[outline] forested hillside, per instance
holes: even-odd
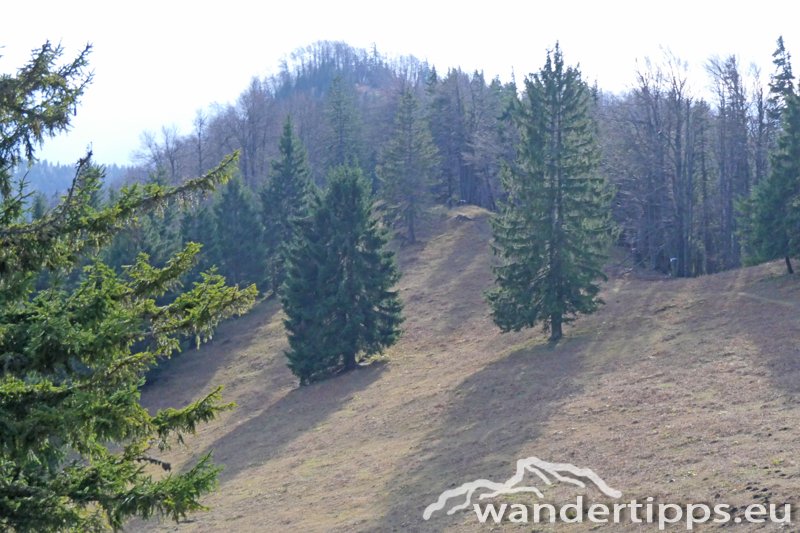
[[[522,87],[455,68],[440,71],[412,57],[389,59],[376,50],[358,50],[340,42],[319,42],[293,53],[274,76],[253,79],[235,103],[198,113],[193,133],[182,136],[169,127],[145,137],[141,160],[170,183],[206,170],[224,154],[241,149],[240,170],[243,188],[236,192],[243,210],[259,209],[252,200],[268,183],[285,119],[290,116],[297,136],[306,149],[313,182],[323,187],[328,168],[356,160],[380,198],[385,191],[391,204],[402,203],[386,174],[405,156],[394,148],[400,135],[415,135],[422,143],[412,157],[430,168],[415,174],[416,184],[403,184],[400,191],[419,191],[414,203],[474,204],[494,211],[505,194],[500,179],[502,164],[512,159],[518,134],[507,120],[513,97]],[[790,57],[780,39],[775,52],[773,73],[760,73],[738,63],[736,56],[708,59],[705,79],[689,79],[687,66],[671,53],[644,61],[631,75],[631,91],[615,95],[594,87],[593,112],[599,128],[603,174],[616,190],[612,213],[621,231],[618,238],[640,266],[679,276],[693,276],[727,269],[764,257],[745,237],[747,208],[741,203],[771,171],[769,152],[776,147],[786,95],[794,93]],[[404,104],[420,126],[403,134],[395,119]],[[212,243],[214,230],[208,230],[202,240]]]
[[[162,527],[198,529],[341,531],[472,530],[476,523],[466,513],[428,523],[421,510],[466,476],[496,474],[517,458],[534,455],[602,467],[613,485],[638,498],[729,502],[739,523],[749,502],[796,504],[797,330],[793,262],[800,254],[800,93],[783,40],[778,39],[769,75],[742,68],[735,55],[707,60],[705,80],[690,80],[687,65],[671,54],[641,64],[627,93],[611,94],[585,80],[578,63],[555,42],[538,70],[506,83],[455,68],[437,69],[412,57],[391,58],[339,42],[319,42],[294,53],[273,76],[252,79],[235,103],[198,112],[189,135],[167,126],[142,136],[135,177],[112,183],[122,168],[97,166],[90,151],[79,158],[65,191],[52,201],[45,195],[61,189],[64,166],[33,165],[43,141],[67,130],[93,76],[89,66],[90,44],[65,61],[63,47],[45,42],[16,73],[0,75],[0,528],[12,531],[95,531]],[[192,523],[206,498],[215,511]],[[169,360],[192,347],[200,353]]]

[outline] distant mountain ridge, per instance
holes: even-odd
[[[26,163],[22,163],[14,171],[15,182],[25,177],[29,189],[41,193],[50,200],[55,196],[64,193],[69,187],[75,175],[75,165],[70,165],[58,163],[52,163],[46,160],[36,161],[31,167]],[[114,186],[122,182],[132,171],[132,167],[114,164],[105,166],[106,178],[106,186]]]

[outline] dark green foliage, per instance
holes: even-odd
[[[219,268],[221,274],[235,283],[249,283],[260,282],[263,278],[263,267],[264,261],[263,248],[260,244],[263,230],[258,210],[251,191],[238,179],[232,179],[221,191],[213,207],[215,230],[210,261]]]
[[[416,242],[416,223],[423,209],[432,199],[431,190],[437,165],[437,151],[426,123],[419,115],[417,101],[411,91],[406,89],[400,94],[400,104],[395,118],[394,133],[381,153],[381,164],[378,170],[382,186],[382,193],[390,220],[400,222],[405,228],[407,241],[411,243]]]
[[[768,177],[755,187],[749,202],[744,206],[746,225],[745,237],[749,254],[748,262],[753,263],[784,257],[789,274],[793,272],[790,258],[800,252],[800,96],[790,93],[785,96],[783,114],[783,129],[778,138],[777,146],[771,157],[771,171]]]
[[[198,264],[196,270],[202,271],[214,266],[213,262],[218,255],[215,248],[216,241],[215,237],[217,228],[211,202],[203,202],[192,206],[183,212],[180,224],[180,234],[183,245],[193,242],[202,244],[202,248],[198,256]],[[199,279],[196,275],[192,275],[191,280]]]
[[[777,41],[777,47],[773,54],[773,63],[775,67],[775,71],[771,77],[769,85],[768,110],[767,109],[768,117],[773,123],[780,125],[782,113],[785,107],[787,96],[794,94],[794,77],[791,64],[791,55],[785,48],[782,35]]]
[[[284,323],[288,333],[290,348],[286,353],[290,368],[304,385],[324,378],[342,369],[347,370],[356,368],[358,360],[379,352],[396,341],[400,333],[401,305],[397,292],[391,289],[400,278],[391,252],[385,250],[386,236],[373,216],[369,198],[360,169],[340,167],[331,172],[328,189],[322,199],[315,199],[313,212],[300,226],[298,238],[290,249],[287,279],[281,294],[286,318]]]
[[[57,64],[63,52],[62,48],[47,42],[38,51],[34,51],[31,60],[14,75],[0,74],[0,172],[0,196],[7,197],[11,194],[10,174],[16,165],[24,160],[32,161],[37,147],[43,142],[44,138],[67,130],[70,118],[74,112],[78,101],[91,79],[91,74],[86,71],[90,49],[89,45],[70,63],[62,65]],[[0,217],[0,224],[6,224],[10,221]]]
[[[495,323],[504,331],[517,330],[541,322],[554,341],[561,337],[561,324],[573,319],[576,314],[594,312],[600,303],[597,279],[604,279],[602,269],[610,233],[609,191],[603,179],[597,174],[598,152],[595,143],[595,126],[589,113],[590,91],[575,67],[565,67],[558,45],[548,56],[545,66],[539,73],[526,80],[524,100],[516,105],[513,116],[521,135],[516,161],[506,169],[503,178],[508,197],[497,216],[493,218],[494,252],[500,260],[495,269],[496,287],[487,293]]]
[[[513,156],[513,151],[508,149],[515,144],[509,141],[504,123],[500,120],[509,100],[516,96],[515,84],[502,85],[497,78],[487,84],[482,73],[477,71],[470,76],[456,68],[440,79],[434,73],[426,80],[426,113],[433,140],[438,150],[440,163],[434,190],[438,200],[449,205],[455,202],[464,202],[495,210],[500,162]]]
[[[218,389],[186,407],[150,413],[140,404],[139,391],[145,372],[159,359],[175,353],[183,336],[206,340],[221,319],[247,310],[254,302],[256,287],[241,289],[226,286],[221,276],[206,273],[198,283],[160,305],[155,300],[176,289],[181,276],[192,267],[200,245],[190,244],[172,256],[161,269],[151,265],[142,254],[122,274],[97,261],[85,267],[74,288],[54,283],[38,291],[34,284],[45,272],[69,275],[92,251],[109,242],[129,221],[166,205],[178,205],[227,181],[237,162],[230,156],[208,174],[172,188],[155,184],[127,186],[106,206],[96,204],[104,173],[87,157],[79,162],[71,189],[58,205],[48,211],[25,212],[25,186],[14,187],[9,174],[23,152],[29,161],[42,137],[64,129],[88,78],[84,73],[85,52],[64,68],[55,65],[61,52],[46,45],[17,76],[0,79],[0,121],[4,139],[0,143],[0,531],[91,531],[121,528],[128,517],[162,515],[177,519],[202,507],[199,498],[214,487],[218,470],[206,456],[183,473],[154,475],[144,469],[149,464],[167,466],[154,456],[230,405],[222,403]]]
[[[179,206],[168,204],[157,210],[145,213],[131,220],[128,226],[115,235],[111,243],[101,251],[101,257],[104,263],[115,268],[120,273],[125,266],[133,265],[139,253],[146,253],[151,263],[157,265],[164,265],[185,243],[181,242],[179,217],[180,213]],[[117,192],[111,191],[109,198],[109,204],[113,205],[117,197]],[[150,183],[165,185],[165,180],[152,179]]]
[[[463,105],[459,89],[458,72],[450,71],[445,79],[439,79],[434,70],[427,81],[426,94],[428,103],[426,108],[431,134],[440,155],[439,181],[434,185],[434,192],[437,200],[449,206],[458,199],[459,182],[466,169],[463,153],[466,146],[467,135]]]
[[[261,190],[260,195],[264,228],[264,253],[266,257],[266,272],[267,282],[275,293],[285,280],[285,267],[287,248],[294,238],[296,231],[296,221],[308,215],[311,190],[310,173],[305,150],[298,138],[294,135],[291,119],[287,117],[280,143],[280,157],[273,162],[271,177],[266,187]]]
[[[44,217],[46,213],[48,208],[46,199],[42,193],[34,194],[33,199],[30,210],[30,217],[32,221],[38,220]]]

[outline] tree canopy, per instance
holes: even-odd
[[[401,303],[394,286],[399,278],[392,253],[384,248],[388,237],[373,215],[371,204],[361,172],[358,168],[338,167],[332,171],[324,197],[316,200],[311,215],[299,226],[298,237],[289,251],[286,283],[281,293],[290,348],[286,353],[290,368],[303,385],[322,379],[340,370],[353,370],[360,359],[379,352],[394,343],[400,335]]]
[[[576,314],[594,312],[600,303],[598,279],[605,279],[602,269],[610,234],[610,195],[604,179],[598,172],[599,154],[595,142],[596,130],[590,111],[590,91],[576,67],[565,66],[561,50],[557,47],[548,53],[546,63],[540,72],[526,79],[524,98],[514,107],[513,116],[521,135],[516,160],[506,168],[503,178],[508,197],[497,216],[493,218],[494,250],[500,261],[495,267],[496,287],[487,294],[495,323],[504,331],[515,330],[541,323],[551,332],[551,341],[562,337],[562,324],[573,319]]]
[[[207,454],[184,472],[154,473],[148,466],[170,467],[156,456],[231,405],[222,402],[219,387],[189,405],[150,412],[139,403],[145,372],[159,360],[178,351],[185,336],[200,342],[208,338],[221,319],[247,310],[254,302],[256,287],[228,287],[222,277],[210,272],[163,304],[155,299],[179,287],[181,276],[193,266],[200,245],[188,243],[161,267],[152,266],[144,253],[119,274],[101,262],[94,253],[132,220],[172,202],[184,205],[228,180],[236,166],[236,155],[229,156],[207,174],[170,188],[154,183],[124,187],[110,204],[99,207],[94,199],[103,181],[103,169],[93,164],[90,153],[79,161],[70,190],[55,207],[30,220],[25,182],[14,183],[10,173],[22,157],[31,162],[45,137],[66,129],[90,76],[87,70],[89,47],[70,63],[60,64],[61,48],[45,44],[17,74],[0,76],[0,394],[0,529],[16,531],[89,531],[121,528],[126,518],[164,515],[177,519],[201,507],[200,498],[214,486],[218,470]],[[47,287],[37,290],[35,282],[44,272],[52,274]],[[75,283],[63,280],[83,264]]]

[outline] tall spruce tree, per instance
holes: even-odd
[[[322,379],[340,370],[350,370],[356,367],[359,360],[381,351],[395,342],[400,334],[401,304],[396,290],[392,289],[399,278],[392,253],[384,248],[388,238],[373,215],[369,195],[360,170],[352,167],[339,167],[330,173],[328,189],[321,199],[315,199],[312,214],[301,223],[298,237],[290,248],[287,278],[281,294],[290,348],[286,353],[289,367],[303,385]]]
[[[778,138],[776,147],[771,158],[771,171],[768,177],[754,188],[745,212],[749,217],[746,240],[750,254],[747,262],[754,263],[783,257],[789,274],[794,272],[790,257],[800,252],[800,96],[792,92],[785,95],[783,113],[783,128]]]
[[[221,277],[207,273],[200,282],[162,305],[154,300],[176,285],[179,278],[193,263],[198,245],[188,245],[158,269],[141,257],[121,275],[98,261],[86,266],[76,289],[54,284],[37,291],[34,284],[44,272],[69,272],[84,262],[84,252],[106,242],[131,219],[171,201],[186,200],[227,180],[237,164],[232,156],[208,174],[175,187],[152,185],[125,187],[109,207],[91,205],[102,184],[102,171],[86,157],[79,162],[72,186],[62,201],[32,222],[24,207],[25,187],[15,185],[10,173],[23,154],[29,162],[45,137],[66,129],[86,82],[87,48],[74,62],[58,65],[63,50],[47,44],[33,54],[32,60],[15,75],[0,75],[0,290],[0,531],[94,531],[121,528],[128,517],[162,515],[178,519],[201,507],[200,498],[214,487],[218,470],[207,455],[181,473],[156,474],[143,468],[149,463],[169,467],[155,456],[224,408],[218,389],[188,406],[151,413],[140,404],[140,389],[146,372],[159,357],[166,357],[178,350],[180,337],[187,334],[203,341],[222,318],[247,310],[253,303],[256,290],[227,287]]]
[[[287,117],[279,144],[279,158],[272,163],[272,174],[268,183],[260,192],[264,229],[264,253],[266,257],[266,277],[269,285],[275,293],[285,280],[285,265],[288,246],[295,237],[297,221],[308,214],[311,190],[310,173],[305,149],[293,131],[291,118]]]
[[[332,169],[338,166],[357,166],[361,159],[362,146],[361,141],[361,123],[352,89],[346,85],[341,76],[337,76],[331,84],[327,98],[326,109],[328,128],[326,143],[326,169]]]
[[[505,168],[502,181],[509,196],[492,222],[494,238],[493,250],[500,262],[494,269],[497,286],[487,293],[494,321],[503,331],[518,330],[541,322],[553,342],[562,337],[562,323],[572,321],[577,313],[593,313],[600,303],[598,280],[606,278],[601,270],[610,236],[610,194],[603,178],[597,173],[598,151],[595,144],[596,128],[590,112],[591,94],[578,69],[565,66],[560,48],[557,44],[555,50],[548,53],[546,63],[539,73],[527,78],[522,102],[517,101],[512,115],[521,135],[515,162]]]
[[[776,49],[772,55],[775,69],[770,78],[769,87],[769,94],[767,102],[767,113],[769,121],[780,128],[781,122],[781,116],[786,104],[785,99],[790,95],[794,93],[794,76],[792,71],[791,58],[790,53],[786,50],[783,38],[781,35],[777,41]]]
[[[436,148],[426,122],[418,113],[418,105],[415,97],[408,88],[401,92],[399,106],[395,119],[394,133],[382,151],[381,162],[378,172],[382,185],[382,195],[386,202],[388,215],[391,220],[400,222],[405,228],[406,237],[409,243],[415,243],[417,221],[423,208],[432,198],[432,189],[435,170],[438,164]]]

